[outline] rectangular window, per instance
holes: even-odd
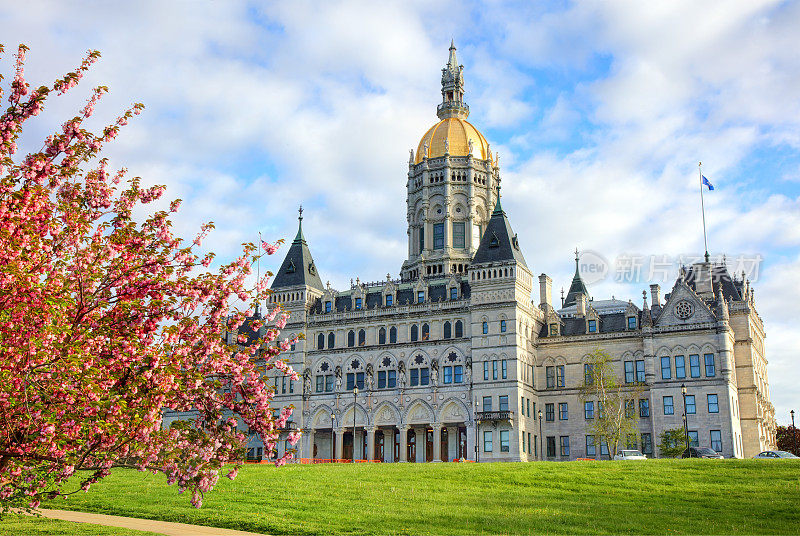
[[[325,378],[325,392],[332,392],[333,390],[334,381],[334,376],[332,375],[326,375]]]
[[[527,415],[530,419],[531,415],[531,400],[529,399],[526,400],[527,411]]]
[[[664,415],[673,415],[674,413],[673,396],[663,396],[663,405]]]
[[[332,302],[330,301],[326,301],[325,304],[325,313],[330,313],[332,310]]]
[[[423,303],[425,300],[425,292],[423,291],[418,291],[417,296],[417,303]]]
[[[601,439],[600,442],[600,449],[601,455],[608,456],[609,456],[609,451],[608,444],[606,439]]]
[[[477,224],[473,224],[472,237],[471,245],[472,249],[478,249],[482,235],[481,226]]]
[[[653,455],[653,450],[652,435],[649,433],[641,433],[641,439],[642,453],[648,455]]]
[[[570,451],[569,436],[560,436],[560,453],[561,457],[570,457]]]
[[[419,369],[413,368],[414,369],[410,369],[410,386],[415,386],[419,385]]]
[[[635,376],[634,371],[634,361],[625,361],[624,363],[625,383],[634,383]]]
[[[444,223],[435,223],[433,226],[433,249],[435,250],[444,249]]]
[[[628,329],[636,329],[637,324],[636,319],[636,317],[628,317],[627,322]]]
[[[625,417],[628,418],[633,418],[635,413],[635,401],[632,399],[628,400],[625,400]]]
[[[675,375],[676,379],[683,379],[686,377],[685,364],[685,359],[683,355],[675,356],[675,370],[676,374]]]
[[[509,411],[508,395],[502,395],[500,396],[499,397],[499,411]]]
[[[353,390],[353,389],[355,385],[355,374],[353,373],[347,373],[346,376],[346,390]]]
[[[547,458],[555,458],[556,452],[556,447],[555,436],[549,436],[546,438],[547,444]]]
[[[365,373],[363,372],[358,372],[356,375],[356,386],[360,389],[358,390],[363,390],[365,385]]]
[[[496,361],[492,361],[492,379],[497,381],[498,377],[498,361],[494,360]]]
[[[505,333],[507,330],[507,324],[506,320],[501,320],[500,323],[500,331],[501,333]]]
[[[708,377],[715,377],[715,369],[714,354],[704,354],[705,374]]]
[[[695,414],[696,412],[695,395],[686,395],[685,399],[686,403],[686,407],[685,409],[687,414]]]
[[[286,394],[286,376],[284,376],[281,378],[282,390],[282,394]]]
[[[422,253],[425,247],[425,241],[424,237],[425,237],[424,225],[418,229],[418,234],[419,252],[417,253]]]
[[[547,389],[553,389],[555,386],[555,368],[549,365],[546,369],[546,385]]]
[[[429,385],[429,377],[430,369],[428,368],[424,368],[420,369],[420,385],[425,386]]]
[[[698,432],[696,431],[690,431],[688,432],[689,438],[689,443],[691,447],[699,447],[699,439]]]
[[[382,371],[378,371],[378,389],[382,389],[386,388],[386,371],[380,370]]]
[[[559,403],[559,420],[568,420],[568,404],[566,403]]]
[[[595,333],[597,330],[597,325],[596,320],[588,320],[587,324],[588,332],[591,333]]]
[[[721,430],[710,430],[710,435],[711,447],[714,451],[718,452],[722,452],[722,445]]]
[[[503,379],[507,379],[507,360],[501,360],[501,378]]]
[[[585,419],[593,419],[594,417],[594,402],[592,401],[588,401],[584,402],[584,413]]]
[[[523,431],[521,439],[521,449],[524,454],[526,451],[525,438],[525,434]]]
[[[551,323],[549,327],[549,336],[558,336],[558,331],[559,331],[557,323]]]
[[[585,436],[586,448],[586,457],[595,457],[596,455],[595,436],[591,435]]]
[[[393,304],[393,295],[391,294],[387,294],[385,297],[385,305],[388,306],[392,306]]]
[[[483,435],[484,439],[484,444],[483,448],[484,452],[492,452],[493,448],[492,441],[492,431],[484,431]]]
[[[672,376],[671,375],[671,358],[668,356],[661,356],[661,372],[662,380],[670,380]]]
[[[443,369],[443,382],[444,384],[448,384],[452,383],[452,367],[450,366],[445,366]]]
[[[463,381],[463,366],[461,365],[455,365],[454,368],[453,379],[453,383],[462,383]]]
[[[465,249],[466,245],[465,240],[465,222],[453,222],[452,226],[453,238],[453,247],[460,249]]]
[[[483,366],[484,364],[484,380],[489,380],[489,361],[484,361]]]
[[[360,310],[362,307],[362,298],[355,298],[355,308],[356,310]]]
[[[690,374],[692,378],[696,378],[700,377],[701,373],[700,368],[700,362],[699,355],[690,355]]]
[[[708,394],[707,397],[708,413],[719,413],[718,396],[717,394]]]
[[[649,417],[650,415],[649,403],[649,399],[639,399],[639,413],[640,417],[645,418]]]
[[[565,387],[565,365],[556,366],[556,383],[557,387],[561,388]]]
[[[293,393],[294,391],[294,381],[290,379],[289,382],[289,393]]]
[[[645,364],[644,360],[638,360],[635,362],[636,368],[636,381],[640,383],[645,383]]]
[[[601,419],[605,418],[604,413],[603,401],[602,400],[598,400],[597,405],[597,419]]]
[[[545,420],[548,422],[554,422],[555,418],[555,408],[554,403],[546,403],[545,406]]]
[[[323,392],[324,386],[324,376],[318,375],[320,376],[316,376],[316,392]]]
[[[483,411],[486,412],[492,411],[492,397],[490,396],[484,396],[483,399]]]
[[[509,430],[502,430],[499,432],[500,438],[500,452],[509,452]]]
[[[387,376],[387,388],[395,388],[396,386],[396,379],[397,371],[395,370],[389,370]]]
[[[591,385],[594,383],[593,372],[593,364],[584,364],[584,379],[585,385]]]
[[[450,299],[453,300],[457,300],[458,298],[458,288],[456,287],[451,287],[450,290]]]

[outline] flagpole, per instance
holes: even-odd
[[[704,208],[703,187],[701,163],[703,162],[699,162],[698,166],[699,174],[699,182],[701,198],[701,205],[703,225],[704,242],[705,250],[705,262],[708,263],[710,258],[709,255],[707,241],[706,224]]]

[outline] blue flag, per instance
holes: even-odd
[[[708,187],[709,190],[714,190],[714,187],[706,177],[701,175],[702,179],[702,184]]]

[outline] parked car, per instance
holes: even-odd
[[[718,459],[723,459],[724,457],[718,452],[710,448],[706,447],[690,447],[689,449],[684,451],[681,458],[695,458]]]
[[[764,451],[753,457],[756,459],[800,459],[800,458],[792,453],[785,451]]]
[[[648,458],[638,450],[623,450],[616,454],[613,459],[616,460],[626,461],[629,460],[645,460]]]

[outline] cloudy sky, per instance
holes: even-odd
[[[25,133],[22,148],[33,148],[64,119],[74,115],[94,84],[109,85],[111,92],[97,111],[98,127],[134,101],[147,107],[108,151],[113,163],[154,184],[167,184],[169,197],[185,200],[175,226],[183,236],[193,236],[203,221],[215,221],[217,228],[205,245],[227,260],[237,253],[243,241],[294,237],[298,204],[305,206],[304,231],[323,279],[342,289],[355,277],[370,281],[397,274],[406,254],[405,192],[408,151],[436,120],[441,71],[452,37],[464,66],[470,118],[501,155],[504,204],[533,272],[552,275],[556,289],[570,284],[575,246],[608,260],[609,275],[589,288],[595,298],[631,298],[638,304],[651,279],[670,289],[679,263],[703,253],[697,163],[717,188],[705,196],[711,255],[725,255],[732,270],[746,269],[756,288],[757,309],[766,323],[770,384],[779,423],[787,423],[789,409],[800,410],[800,367],[797,363],[800,275],[800,2],[744,1],[595,2],[572,3],[326,2],[241,3],[233,2],[8,2],[0,7],[0,39],[7,47],[0,69],[7,76],[17,43],[31,46],[26,72],[33,84],[46,83],[74,67],[89,48],[104,55],[80,87],[50,105]]]

